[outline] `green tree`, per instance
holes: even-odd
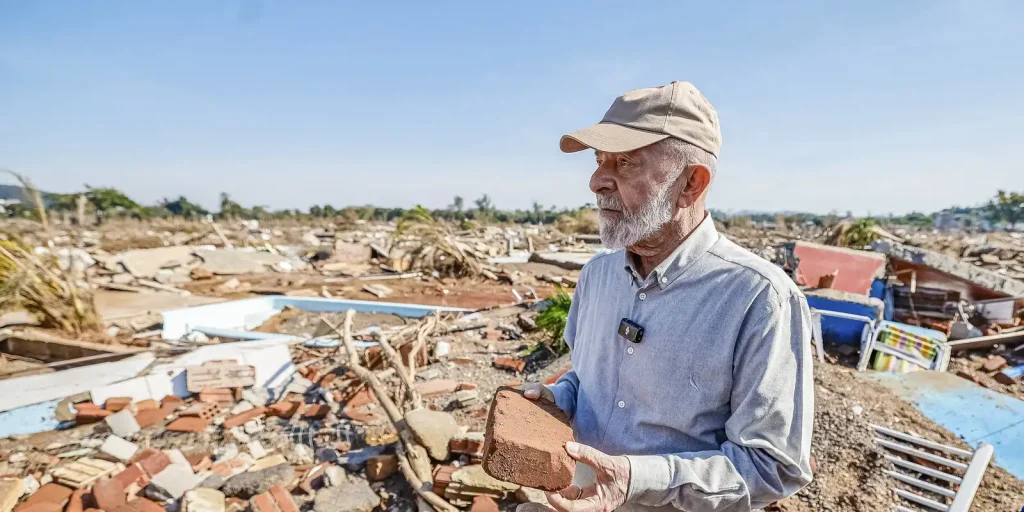
[[[543,217],[544,209],[542,204],[536,201],[532,202],[533,218],[535,223],[539,224],[543,224]]]
[[[990,201],[987,207],[990,219],[994,221],[1005,221],[1011,228],[1024,219],[1024,194],[1002,190],[999,190],[995,198]]]
[[[183,196],[179,196],[178,198],[172,201],[165,198],[160,204],[163,208],[167,210],[171,215],[193,220],[206,216],[210,213],[199,205],[190,201]]]
[[[96,210],[106,212],[119,209],[131,212],[136,212],[140,207],[140,205],[116,189],[108,187],[92,188],[86,184],[87,191],[85,195],[87,199],[93,206]]]
[[[462,216],[464,205],[464,200],[461,196],[455,195],[452,203],[449,208],[449,209],[455,213],[455,217],[457,218]]]

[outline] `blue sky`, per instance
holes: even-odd
[[[144,203],[183,194],[212,207],[223,190],[243,204],[302,209],[312,204],[447,205],[456,193],[470,201],[485,192],[502,208],[527,208],[534,199],[546,205],[573,206],[593,201],[587,185],[593,164],[589,154],[563,155],[556,149],[559,135],[597,121],[615,96],[630,89],[660,85],[675,79],[693,81],[718,109],[724,132],[720,170],[709,197],[711,207],[728,210],[848,211],[877,214],[981,203],[999,188],[1024,189],[1024,1],[711,2],[667,1],[617,2],[274,2],[261,0],[156,2],[141,1],[67,2],[0,0],[0,165],[30,175],[43,190],[73,191],[85,184],[118,187]]]

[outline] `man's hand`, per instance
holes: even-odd
[[[537,504],[525,504],[518,507],[516,512],[537,512],[554,510],[560,512],[611,512],[623,504],[627,495],[630,479],[630,463],[625,456],[610,456],[588,446],[569,441],[566,446],[567,453],[575,460],[593,468],[596,482],[582,489],[574,485],[555,493],[546,493],[551,509]]]
[[[551,390],[544,385],[539,383],[528,383],[523,386],[524,396],[529,399],[534,400],[541,398],[545,399],[551,402],[555,402],[555,398]]]

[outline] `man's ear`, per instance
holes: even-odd
[[[687,208],[695,204],[700,197],[704,194],[710,184],[711,178],[710,170],[706,166],[699,164],[688,165],[684,172],[683,176],[689,175],[680,192],[677,201],[677,208]]]

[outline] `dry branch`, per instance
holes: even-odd
[[[383,352],[396,371],[405,388],[406,397],[410,404],[410,410],[418,409],[422,407],[422,402],[420,397],[414,386],[412,378],[402,363],[400,356],[390,344],[385,336],[382,332],[378,338]],[[416,356],[415,347],[414,351],[410,356],[410,367],[414,364],[414,360]]]
[[[351,332],[352,321],[355,314],[354,310],[347,310],[342,335],[342,340],[348,356],[348,368],[360,378],[372,391],[399,435],[400,443],[400,465],[403,473],[416,493],[431,505],[445,512],[456,512],[457,509],[432,491],[427,483],[431,481],[429,460],[421,460],[427,456],[424,448],[416,443],[400,409],[388,395],[385,387],[375,374],[360,364],[354,345]],[[337,327],[324,320],[337,333]]]

